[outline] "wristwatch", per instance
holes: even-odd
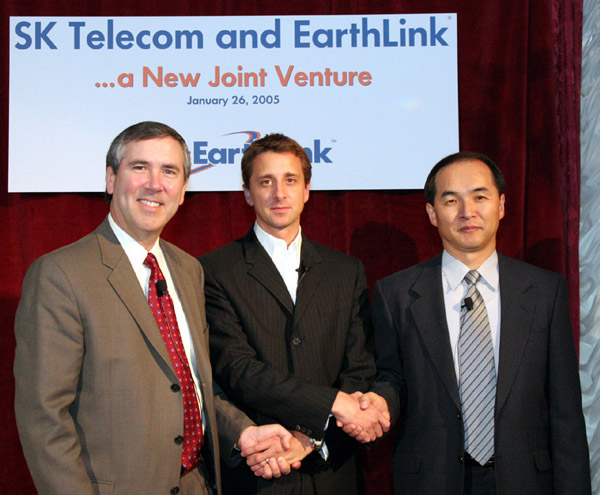
[[[320,452],[322,449],[324,442],[324,440],[323,439],[319,440],[317,440],[311,437],[310,440],[311,447],[313,448],[313,451],[318,452]]]

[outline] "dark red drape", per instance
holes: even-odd
[[[571,316],[578,339],[579,98],[582,0],[420,0],[341,1],[291,0],[283,4],[259,0],[246,2],[195,0],[172,2],[157,0],[82,0],[78,3],[56,0],[4,0],[0,6],[2,51],[0,146],[0,190],[2,283],[0,287],[0,345],[3,351],[0,371],[0,484],[2,493],[35,494],[22,454],[14,423],[12,361],[14,353],[13,322],[24,272],[35,257],[81,237],[97,226],[108,210],[100,194],[7,194],[9,16],[220,15],[281,15],[458,12],[460,149],[481,151],[496,159],[507,178],[507,214],[501,225],[498,248],[504,253],[565,274],[571,293]],[[370,284],[385,275],[434,255],[441,247],[436,231],[428,224],[424,211],[424,200],[421,191],[313,192],[301,220],[308,237],[361,258],[366,267]],[[164,232],[164,236],[195,255],[203,254],[245,233],[253,219],[252,211],[246,206],[241,193],[190,193],[180,211]],[[365,455],[365,473],[371,494],[391,494],[391,440],[385,440]],[[403,159],[402,152],[388,158],[392,164]],[[394,139],[395,129],[389,129],[390,139]],[[41,161],[45,151],[39,148]],[[31,145],[37,146],[33,135]]]

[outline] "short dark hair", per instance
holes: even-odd
[[[292,153],[300,159],[302,169],[304,178],[306,184],[310,183],[312,171],[309,157],[303,147],[296,141],[280,133],[274,133],[266,135],[262,138],[255,141],[246,149],[242,157],[241,166],[243,184],[246,189],[249,189],[250,179],[252,175],[254,159],[261,154],[269,151],[277,153]]]
[[[189,148],[181,135],[173,128],[163,123],[151,121],[144,121],[133,125],[122,131],[112,142],[106,156],[106,168],[111,167],[115,175],[117,175],[120,164],[125,154],[127,144],[132,142],[141,141],[158,138],[171,137],[178,141],[182,150],[184,161],[184,180],[189,177],[191,169],[191,161]],[[105,192],[105,200],[110,203],[112,196]]]
[[[485,155],[477,152],[464,151],[449,155],[441,160],[433,167],[428,176],[424,187],[424,191],[427,203],[434,204],[436,193],[436,176],[440,170],[447,166],[455,163],[473,160],[478,160],[485,164],[490,170],[493,176],[495,184],[500,195],[504,194],[505,188],[505,180],[501,171],[497,165],[492,159]]]

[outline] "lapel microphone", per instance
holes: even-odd
[[[156,281],[155,286],[157,293],[158,297],[160,297],[164,296],[168,292],[166,280],[162,279],[160,279]]]
[[[474,305],[474,303],[471,297],[467,297],[463,300],[463,304],[461,305],[461,309],[466,309],[466,311],[470,311],[473,309]],[[165,284],[165,291],[166,289],[166,282]]]
[[[298,284],[299,284],[310,269],[310,266],[305,264],[306,263],[302,262],[301,263],[300,267],[295,270],[299,273],[299,277]]]

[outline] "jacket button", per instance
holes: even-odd
[[[303,341],[298,337],[294,337],[291,342],[292,344],[292,345],[296,346],[301,345],[299,344]]]
[[[173,495],[177,495],[180,491],[179,487],[174,487],[170,490],[170,494]]]
[[[179,392],[181,389],[180,385],[178,384],[172,384],[170,387],[171,391],[175,392]]]
[[[459,455],[458,458],[459,463],[462,464],[464,463],[464,457]]]
[[[182,444],[184,440],[183,436],[179,436],[175,437],[174,441],[176,445],[180,445]]]

